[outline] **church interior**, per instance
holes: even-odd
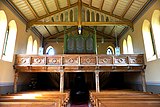
[[[160,34],[160,0],[0,0],[0,107],[129,107],[160,107]]]

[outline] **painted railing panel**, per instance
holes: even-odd
[[[117,70],[121,71],[126,70],[139,70],[143,69],[144,65],[144,59],[142,54],[130,54],[115,56],[117,55],[104,55],[86,54],[72,54],[66,55],[68,54],[64,54],[62,55],[51,55],[53,56],[47,55],[16,55],[15,68],[15,69],[19,69],[23,70],[24,68],[28,70],[39,70],[39,68],[45,72],[45,69],[47,73],[49,69],[50,70],[56,70],[60,71],[65,70],[81,70],[112,70],[116,71]]]

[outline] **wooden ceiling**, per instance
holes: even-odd
[[[44,38],[47,41],[53,41],[58,38],[58,39],[63,38],[65,28],[67,33],[71,32],[72,34],[77,33],[78,26],[82,26],[83,33],[92,32],[96,29],[96,31],[98,39],[104,38],[105,41],[114,42],[115,40],[115,36],[116,34],[119,39],[121,37],[123,33],[127,28],[132,28],[133,30],[133,23],[136,18],[142,13],[142,11],[146,9],[154,0],[2,0],[4,1],[12,7],[26,22],[26,27],[27,29],[32,28],[36,29]],[[84,21],[82,20],[84,16],[82,15],[84,15],[82,11],[87,11],[85,10],[89,10],[104,16],[110,20],[106,21]],[[74,19],[74,21],[66,21],[54,20],[53,22],[53,16],[54,18],[57,16],[55,15],[65,14],[66,11],[70,11],[72,8],[72,10],[77,9],[78,13],[73,15]]]

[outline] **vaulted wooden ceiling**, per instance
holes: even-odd
[[[96,28],[97,38],[100,39],[104,37],[105,41],[114,42],[115,40],[115,32],[117,36],[119,39],[127,28],[132,28],[133,30],[133,23],[134,21],[146,7],[150,5],[154,0],[2,0],[5,1],[13,9],[26,21],[26,29],[33,28],[37,30],[44,38],[47,42],[54,41],[52,40],[59,38],[57,39],[63,38],[64,33],[64,29],[66,29],[65,32],[69,33],[69,32],[78,34],[77,29],[78,31],[78,25],[82,27],[83,32],[93,32]],[[92,11],[93,12],[94,12],[96,18],[96,13],[97,13],[102,17],[101,15],[105,16],[105,20],[103,22],[102,20],[98,21],[88,21],[84,18],[87,12],[87,10],[90,10],[90,15]],[[61,14],[63,14],[64,15],[66,11],[70,11],[71,10],[75,10],[79,13],[74,13],[73,18],[74,16],[74,20],[64,20],[64,17],[61,21]],[[57,16],[59,16],[59,20],[55,20]]]

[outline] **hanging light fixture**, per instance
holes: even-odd
[[[115,49],[115,55],[120,55],[120,47],[118,45],[117,37],[116,26],[115,27],[115,31],[114,29],[115,33],[116,42],[115,46],[116,44]]]
[[[82,29],[81,26],[78,26],[78,34],[80,35],[82,33]]]

